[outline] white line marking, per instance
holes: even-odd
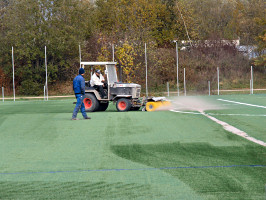
[[[227,123],[217,119],[211,116],[210,115],[203,112],[198,113],[196,112],[187,112],[172,110],[169,111],[180,113],[188,114],[192,114],[196,115],[200,114],[205,116],[217,123],[221,125],[225,130],[230,132],[234,134],[242,137],[248,140],[263,146],[266,146],[266,143],[264,141],[258,140],[250,136],[246,133],[245,132],[238,129],[233,126],[232,126]]]
[[[266,143],[264,141],[258,140],[250,136],[246,133],[245,132],[238,129],[233,126],[232,126],[227,123],[217,119],[203,112],[200,113],[205,116],[219,124],[223,126],[224,129],[232,133],[242,137],[248,140],[263,146],[266,146]]]
[[[201,115],[201,113],[200,113],[196,112],[198,113],[194,112],[190,112],[180,111],[174,110],[170,110],[170,111],[179,113],[188,114]]]
[[[266,108],[266,106],[262,106],[258,105],[250,104],[239,102],[233,101],[222,99],[218,99],[216,100],[223,101],[233,103],[238,104],[250,106],[262,108]]]
[[[223,116],[240,116],[255,117],[266,117],[266,113],[265,115],[263,114],[259,115],[251,114],[228,114],[212,113],[206,113],[209,115],[214,116],[212,115],[216,116],[214,115],[220,116],[218,115]],[[184,114],[188,114],[199,115],[202,113],[196,112],[181,111],[175,110],[170,110],[170,111]]]
[[[209,115],[213,115],[228,116],[240,116],[255,117],[266,117],[266,113],[265,115],[263,114],[259,115],[249,114],[226,114],[212,113],[206,113]]]

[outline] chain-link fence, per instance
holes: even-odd
[[[209,95],[242,94],[266,94],[266,73],[265,68],[255,66],[251,67],[249,58],[238,52],[234,46],[225,46],[199,47],[183,51],[177,50],[175,45],[169,48],[160,48],[149,45],[145,48],[144,44],[137,44],[128,43],[117,45],[111,45],[107,50],[111,52],[105,59],[117,61],[117,71],[119,80],[123,82],[139,83],[142,87],[142,95],[146,96],[148,91],[148,96]],[[63,94],[68,96],[72,94],[71,80],[67,80],[58,87],[52,87],[56,84],[51,81],[49,83],[45,82],[39,90],[43,91],[44,99],[48,100],[47,91],[47,84],[52,83],[51,92],[53,96],[58,96]],[[1,88],[1,100],[7,99],[11,99],[15,100],[15,92],[11,81]],[[16,87],[20,86],[20,82],[13,76],[15,80]],[[79,60],[84,62],[80,49],[79,56]],[[65,92],[61,92],[65,87],[69,88]],[[85,75],[85,79],[90,77]],[[22,95],[18,93],[18,98]]]

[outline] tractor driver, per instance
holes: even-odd
[[[102,99],[107,98],[103,89],[105,80],[101,73],[102,72],[98,69],[96,70],[95,71],[91,79],[91,86],[92,86],[97,90],[99,91]]]

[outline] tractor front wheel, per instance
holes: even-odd
[[[130,110],[132,105],[131,106],[131,102],[130,100],[125,98],[122,98],[118,100],[116,104],[117,111],[122,112],[128,111]]]
[[[85,108],[86,112],[94,112],[98,110],[99,108],[99,101],[96,99],[95,95],[90,93],[86,93],[85,96],[85,97],[83,101]]]

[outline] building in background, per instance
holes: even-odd
[[[240,39],[235,39],[237,40],[201,40],[195,41],[181,40],[181,49],[179,50],[188,50],[191,48],[191,44],[194,47],[200,47],[200,46],[204,47],[208,47],[221,46],[221,47],[226,46],[230,46],[234,47],[245,56],[246,56],[250,59],[252,59],[258,57],[262,54],[266,54],[266,50],[264,50],[261,52],[258,51],[257,46],[253,45],[240,45]]]

